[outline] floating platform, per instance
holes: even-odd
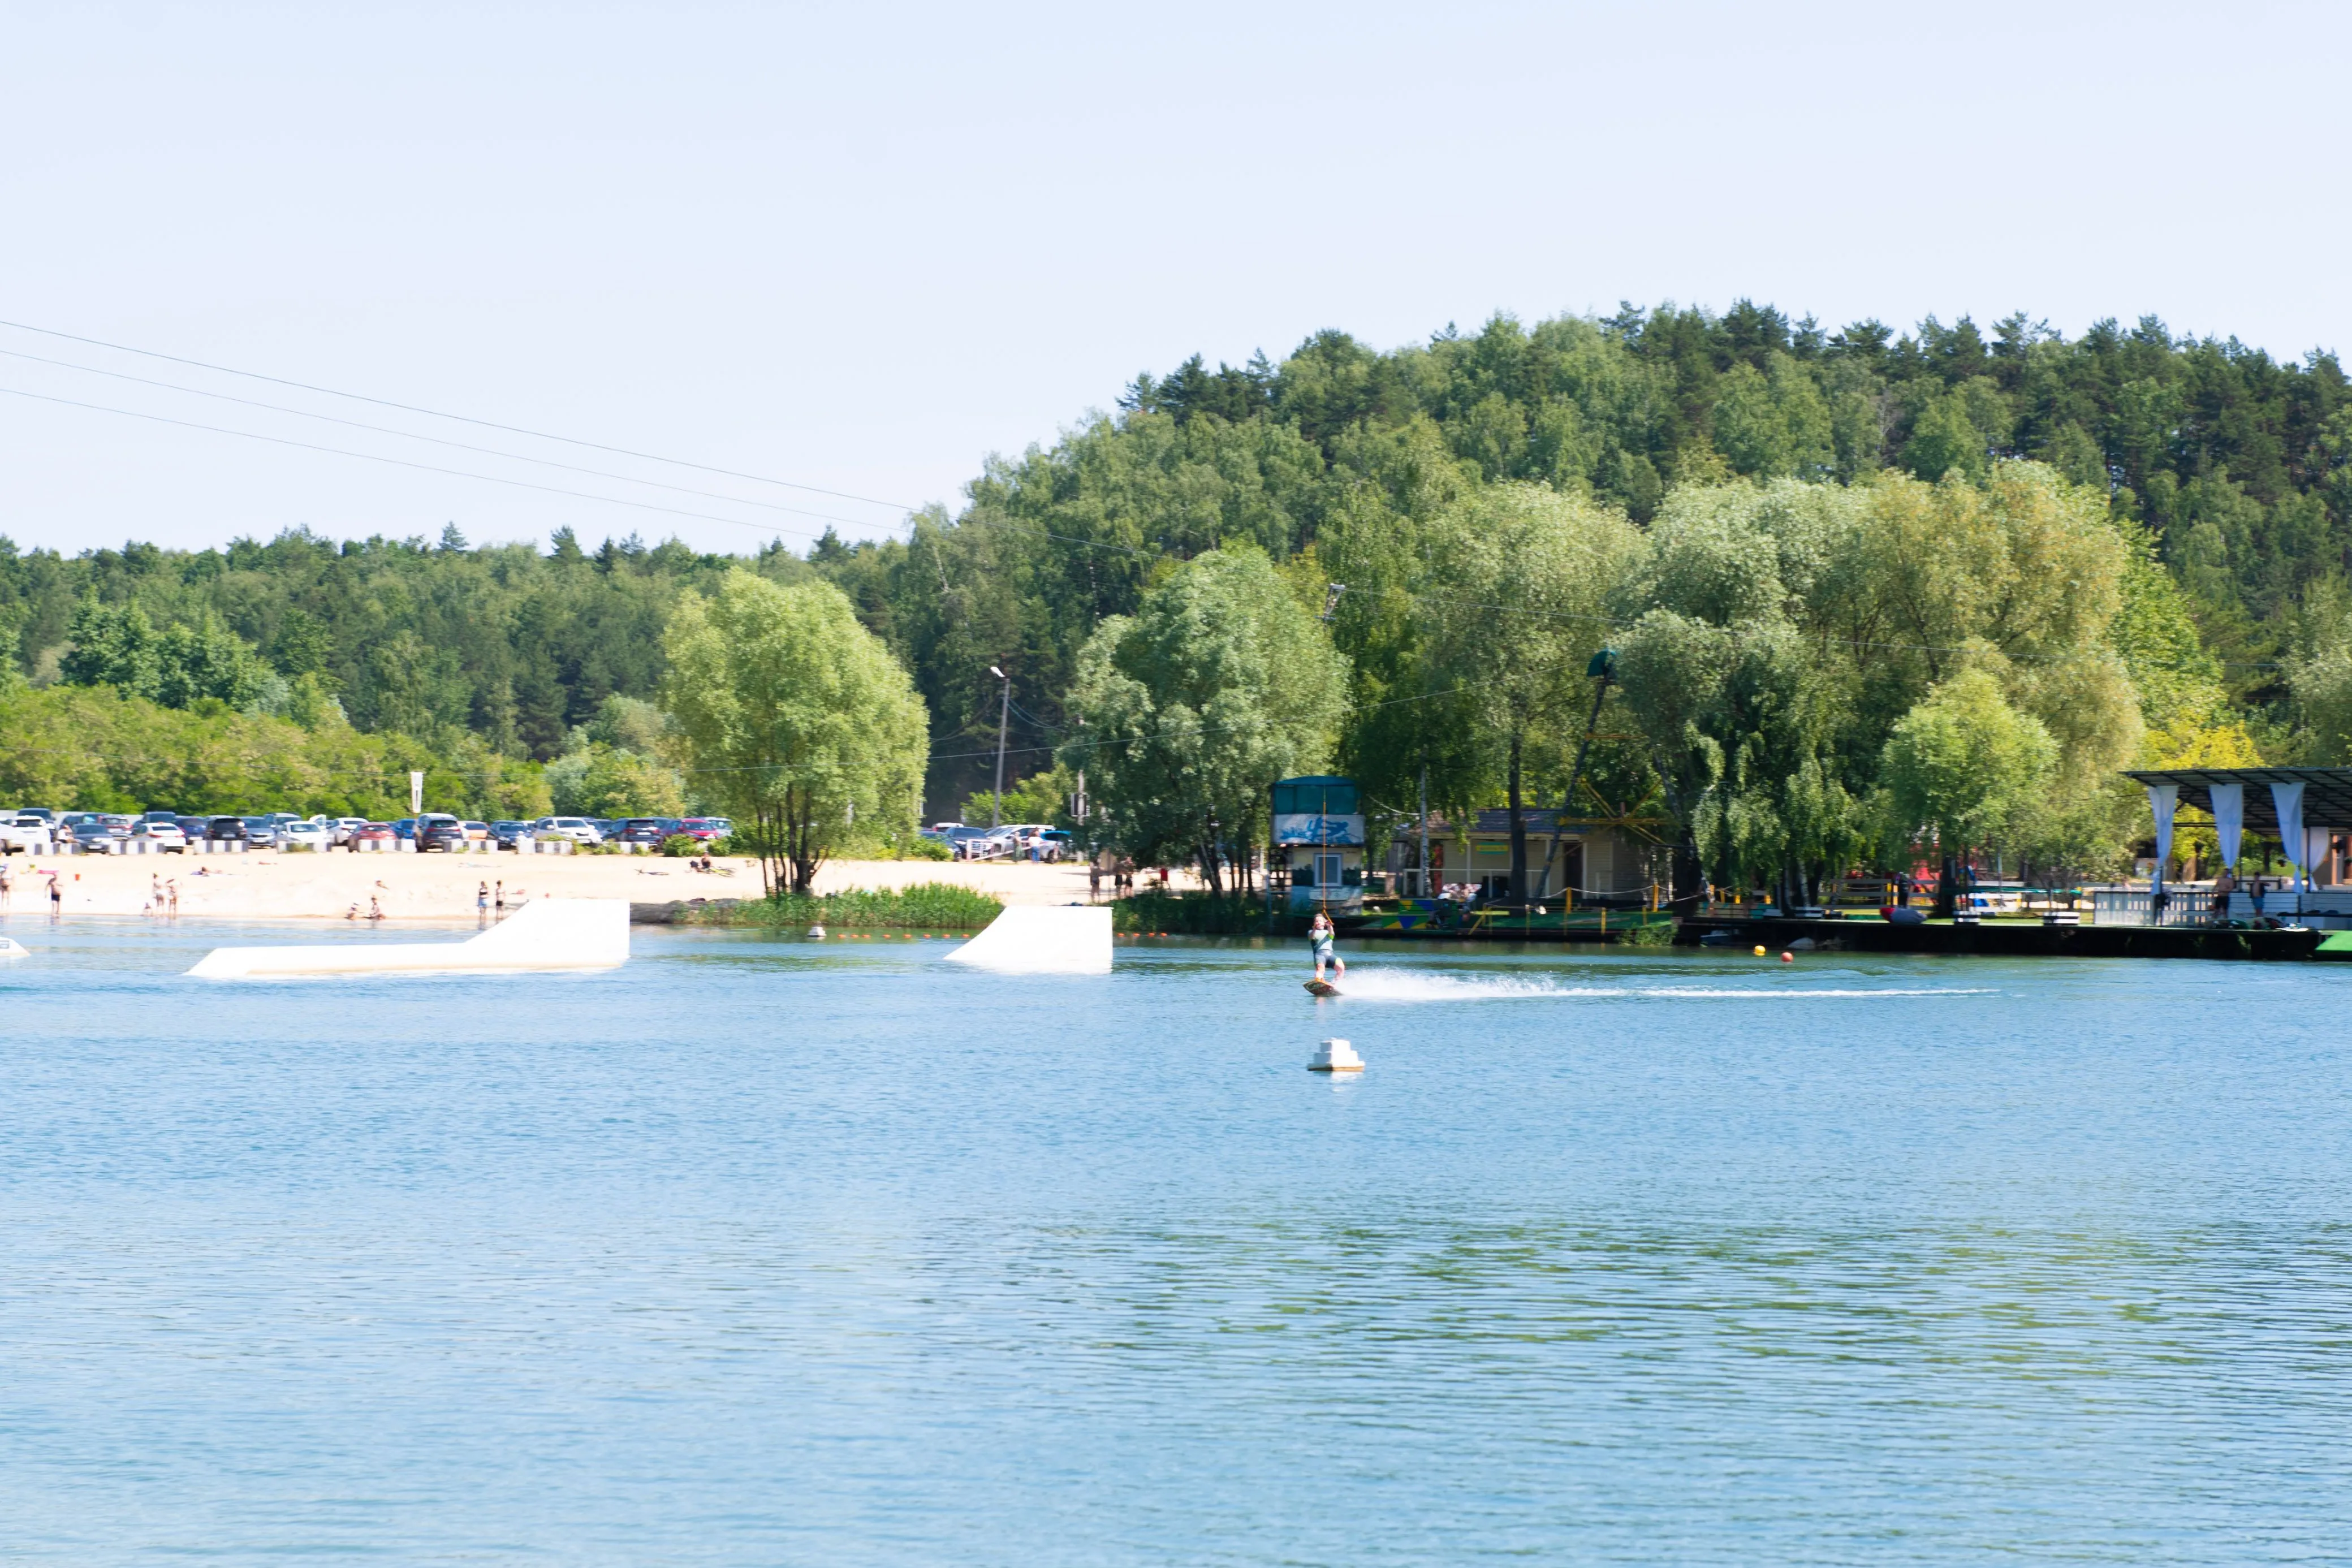
[[[1674,938],[1677,946],[1698,946],[1709,932],[1724,933],[1728,946],[1742,951],[1759,945],[1776,954],[1801,938],[1811,938],[1816,946],[1872,953],[1964,954],[2010,956],[2115,957],[2300,960],[2314,958],[2326,933],[2315,930],[2266,930],[2185,926],[2053,925],[2024,922],[1891,924],[1878,918],[1712,917],[1685,920]]]
[[[1106,905],[1007,906],[986,929],[946,956],[948,961],[1007,974],[1108,974],[1112,968],[1113,943],[1112,909]]]
[[[465,941],[451,943],[387,943],[361,939],[326,945],[216,948],[186,973],[208,978],[276,978],[298,977],[503,973],[611,968],[624,964],[629,956],[629,904],[622,899],[534,899],[498,925]]]

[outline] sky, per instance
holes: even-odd
[[[913,506],[956,507],[988,457],[1051,443],[1143,371],[1286,350],[1328,326],[1387,349],[1507,310],[1527,320],[1669,299],[1720,308],[1745,296],[1832,323],[2028,313],[2071,335],[2105,316],[2240,340],[2287,358],[2352,344],[2341,84],[2352,6],[2311,5],[1738,5],[1001,6],[40,6],[0,1],[0,527],[19,547],[214,546],[302,526],[333,538],[463,534],[472,542],[676,536],[704,550],[889,535]]]

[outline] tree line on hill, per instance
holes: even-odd
[[[922,790],[939,812],[986,785],[1002,710],[1015,778],[1062,795],[1079,771],[1136,852],[1219,861],[1212,846],[1250,841],[1268,768],[1345,768],[1393,815],[1428,786],[1436,805],[1556,804],[1594,691],[1583,669],[1604,645],[1618,660],[1576,808],[1660,817],[1685,848],[1685,875],[1733,885],[1795,883],[1908,833],[2069,869],[2111,864],[2137,830],[2112,770],[2133,761],[2342,760],[2352,736],[2352,395],[2332,354],[2285,364],[2242,345],[2105,322],[2071,341],[2031,321],[1824,328],[1745,302],[1720,315],[1671,307],[1447,332],[1389,353],[1321,332],[1284,361],[1139,376],[1112,409],[981,474],[959,514],[920,513],[903,539],[718,558],[671,544],[471,548],[461,538],[331,542],[299,530],[215,551],[0,552],[0,620],[17,653],[12,706],[103,686],[165,713],[235,715],[278,736],[395,737],[509,790],[649,789],[717,805],[718,777],[682,765],[664,628],[725,600],[733,572],[781,588],[826,582],[906,671],[929,721]],[[911,821],[914,799],[871,808]]]

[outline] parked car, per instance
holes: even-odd
[[[180,819],[180,814],[174,811],[160,810],[152,810],[140,814],[136,821],[141,822],[151,821],[163,821],[177,824]]]
[[[63,812],[54,808],[19,807],[13,814],[19,817],[32,817],[39,819],[53,831],[61,824]]]
[[[330,820],[329,824],[334,843],[339,846],[347,845],[357,831],[371,825],[365,818],[345,817]]]
[[[997,836],[990,830],[973,827],[960,826],[949,831],[948,838],[956,859],[962,860],[988,860],[1001,857],[1010,852],[1011,839]]]
[[[279,829],[281,825],[270,815],[257,815],[244,819],[248,846],[254,849],[277,847],[279,841]]]
[[[386,844],[396,843],[400,838],[389,822],[366,821],[351,830],[346,840],[347,844],[373,843]]]
[[[465,822],[453,816],[439,814],[427,814],[417,819],[417,846],[420,852],[436,851],[446,852],[464,849],[468,839]]]
[[[682,829],[682,821],[676,819],[643,817],[625,820],[618,836],[623,843],[645,843],[657,846]]]
[[[543,837],[568,837],[582,844],[595,845],[603,841],[603,834],[590,820],[574,816],[551,816],[539,820],[534,825],[534,834]]]
[[[87,853],[118,853],[126,841],[116,836],[111,825],[94,813],[84,814],[84,820],[71,825],[69,831],[73,841],[81,852]]]
[[[469,840],[479,841],[490,841],[494,837],[489,824],[484,821],[467,820],[462,824]]]
[[[494,821],[489,824],[490,834],[500,849],[519,852],[523,844],[534,841],[536,836],[531,824],[520,821],[506,820]]]
[[[610,842],[616,840],[622,829],[623,820],[595,819],[587,819],[596,828],[604,841]]]
[[[225,815],[210,818],[205,825],[205,837],[213,841],[243,841],[248,839],[246,821],[240,817]]]
[[[278,847],[289,850],[306,850],[323,852],[332,847],[333,841],[331,831],[326,824],[313,821],[297,821],[282,824],[278,830]]]
[[[731,820],[722,817],[683,818],[679,831],[686,835],[706,843],[731,837],[733,831]]]
[[[200,841],[205,837],[210,819],[200,815],[182,815],[172,819],[190,841]]]
[[[188,841],[187,835],[175,820],[149,818],[137,823],[131,833],[131,841],[146,843],[150,852],[186,852]]]
[[[30,810],[0,814],[0,853],[26,852],[47,852],[53,849],[55,841],[49,820]]]
[[[1048,862],[1059,862],[1072,857],[1076,852],[1074,835],[1066,830],[1048,829],[1037,835],[1038,859]]]

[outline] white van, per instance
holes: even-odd
[[[556,836],[572,838],[577,842],[587,845],[601,844],[604,837],[593,822],[583,817],[570,816],[551,816],[538,820],[533,825],[534,837]]]

